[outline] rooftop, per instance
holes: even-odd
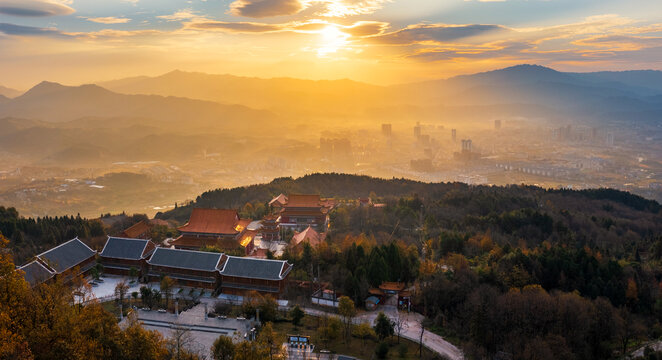
[[[186,250],[163,248],[156,248],[148,262],[151,265],[192,270],[207,271],[217,271],[219,263],[223,254],[219,253],[206,252]]]
[[[274,206],[282,206],[286,204],[288,200],[288,199],[283,193],[280,194],[272,199],[269,203],[269,205]]]
[[[324,240],[325,234],[323,233],[321,234],[316,231],[309,225],[305,230],[301,232],[295,233],[290,244],[295,246],[307,241],[312,247],[316,247]]]
[[[150,254],[154,247],[149,245],[152,243],[148,240],[131,238],[108,237],[108,239],[100,255],[100,256],[104,257],[133,260],[139,260],[145,258]]]
[[[287,261],[277,260],[260,259],[244,257],[227,256],[226,260],[221,271],[222,275],[226,276],[247,278],[269,280],[283,280],[291,270],[292,266]]]
[[[179,231],[186,232],[212,234],[236,234],[239,232],[236,228],[240,220],[236,210],[226,209],[212,209],[194,208],[191,215],[188,223],[183,226],[179,227]]]
[[[23,271],[25,280],[32,286],[34,286],[51,278],[55,275],[48,269],[38,261],[35,260],[19,268],[19,269]]]
[[[287,201],[286,207],[321,207],[321,200],[319,195],[310,195],[290,194]]]
[[[49,267],[56,271],[54,273],[61,273],[73,267],[94,256],[97,253],[86,245],[76,237],[41,254],[36,256],[45,263]]]
[[[123,236],[127,238],[137,238],[141,236],[146,233],[150,232],[151,227],[150,224],[143,220],[142,220],[137,223],[124,230],[122,233]]]

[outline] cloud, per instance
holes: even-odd
[[[86,20],[97,23],[106,24],[121,24],[128,23],[131,19],[127,18],[109,17],[97,17],[93,18],[85,18]]]
[[[179,21],[186,20],[194,18],[198,17],[197,16],[191,9],[183,9],[169,15],[165,15],[157,16],[157,18],[164,19],[170,21]]]
[[[237,16],[260,18],[295,14],[304,9],[305,5],[299,0],[236,0],[230,4],[230,13]]]
[[[371,14],[382,8],[385,3],[390,2],[390,0],[309,0],[307,3],[311,5],[319,4],[323,10],[317,12],[317,15],[329,17],[344,17],[360,15]]]
[[[503,37],[513,30],[499,25],[484,25],[478,24],[458,25],[436,24],[416,24],[393,32],[387,33],[371,38],[372,42],[383,44],[398,45],[403,45],[441,43],[450,43],[457,42],[461,40],[466,41],[474,37],[478,38],[488,36],[492,37],[496,36]]]
[[[382,5],[392,0],[235,0],[230,5],[230,13],[237,16],[256,18],[260,18],[290,15],[296,14],[306,9],[310,9],[316,16],[333,17],[343,17],[370,14],[382,8]]]
[[[0,32],[6,35],[25,36],[67,36],[57,29],[49,28],[45,28],[26,26],[18,25],[7,23],[0,23]]]
[[[331,26],[336,28],[341,32],[348,36],[358,38],[368,36],[377,35],[383,32],[389,25],[389,23],[373,21],[360,21],[350,25],[341,25],[335,24],[322,20],[312,20],[304,22],[293,22],[273,24],[254,22],[233,22],[215,21],[203,19],[185,23],[184,29],[212,31],[220,31],[230,33],[236,33],[253,34],[283,32],[306,33],[318,33]]]
[[[0,14],[7,15],[25,17],[40,17],[66,15],[73,14],[75,10],[61,2],[58,2],[46,0],[0,0]]]
[[[213,21],[209,20],[207,21],[196,21],[185,24],[186,29],[204,30],[221,31],[235,33],[264,33],[281,31],[284,29],[279,25],[250,22],[235,22]]]
[[[376,35],[381,34],[389,27],[389,23],[384,22],[372,21],[360,21],[348,26],[342,27],[341,31],[350,35],[354,37],[363,37],[372,36]]]

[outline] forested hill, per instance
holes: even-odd
[[[235,208],[240,210],[243,216],[259,218],[266,212],[265,203],[280,193],[313,193],[342,200],[350,200],[371,195],[373,202],[384,202],[388,206],[378,215],[363,215],[351,212],[359,210],[346,205],[331,213],[331,235],[363,233],[384,239],[391,238],[415,241],[422,235],[415,229],[422,229],[425,237],[436,238],[445,231],[454,231],[469,234],[491,232],[496,241],[514,246],[526,245],[534,247],[545,241],[577,246],[593,246],[614,251],[620,255],[648,249],[658,234],[662,233],[661,208],[659,203],[629,193],[610,189],[576,190],[548,190],[532,186],[471,186],[461,183],[426,183],[403,179],[382,179],[363,176],[332,173],[308,175],[300,178],[278,178],[267,184],[227,189],[219,189],[203,193],[194,202],[167,212],[157,214],[157,218],[186,222],[193,207]]]
[[[278,178],[269,183],[229,189],[219,189],[203,192],[194,202],[163,213],[157,214],[156,218],[186,221],[193,207],[242,208],[246,203],[267,202],[281,193],[319,194],[323,197],[342,199],[354,199],[374,195],[380,198],[390,198],[416,195],[422,198],[430,197],[459,202],[466,201],[465,207],[478,206],[482,208],[480,212],[496,210],[502,205],[508,207],[508,204],[484,204],[483,201],[506,200],[510,197],[520,200],[526,198],[535,201],[546,195],[559,194],[564,196],[554,198],[562,202],[564,198],[571,204],[573,199],[577,201],[590,201],[586,204],[575,204],[589,207],[583,210],[590,210],[591,204],[600,208],[608,201],[635,210],[657,213],[662,209],[659,203],[630,193],[612,189],[576,190],[546,190],[538,187],[514,185],[505,187],[489,186],[472,186],[462,183],[427,183],[406,179],[387,179],[356,175],[332,173],[320,174],[316,173],[294,179],[290,177]]]

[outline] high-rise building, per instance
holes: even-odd
[[[500,119],[496,119],[495,121],[494,119],[494,126],[495,130],[497,130],[501,129],[501,126],[502,124]]]
[[[392,124],[382,124],[381,128],[382,130],[382,135],[390,137],[392,134]]]
[[[614,134],[610,132],[611,133],[607,133],[606,142],[607,146],[613,146],[614,144]]]
[[[455,142],[456,142],[457,132],[456,128],[451,130],[452,136],[452,141]]]
[[[465,139],[461,140],[462,146],[462,151],[463,153],[468,152],[472,152],[472,140],[470,139],[463,140]]]
[[[421,129],[420,122],[417,122],[415,127],[414,128],[414,135],[417,140],[421,135]]]

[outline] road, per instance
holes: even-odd
[[[403,324],[400,336],[419,344],[421,329],[420,321],[424,318],[421,314],[413,313],[399,312],[395,306],[389,305],[383,305],[378,309],[387,315],[394,323],[400,315]],[[423,345],[432,351],[452,360],[463,360],[464,356],[461,350],[438,335],[426,330],[423,335]],[[368,323],[372,325],[379,312],[362,312],[354,318],[353,324]],[[332,316],[339,317],[338,314],[322,311],[318,309],[308,308],[303,308],[305,313],[314,316]]]

